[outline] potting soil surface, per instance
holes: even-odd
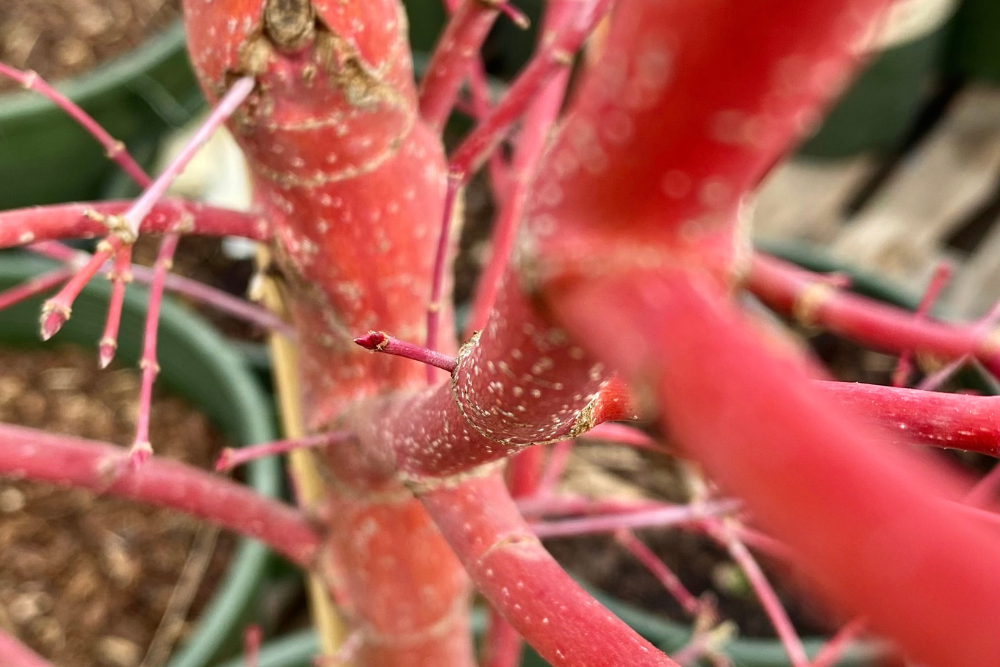
[[[0,0],[0,61],[22,70],[33,70],[48,81],[57,81],[79,74],[131,50],[148,37],[180,16],[180,0]],[[0,78],[0,90],[18,87],[13,82]]]
[[[181,513],[145,506],[88,492],[20,481],[0,480],[0,551],[5,557],[0,572],[0,627],[14,634],[59,667],[157,667],[171,648],[171,636],[183,636],[206,603],[226,567],[235,540]],[[133,441],[139,377],[135,369],[98,369],[94,353],[71,348],[37,351],[0,349],[0,421],[127,446]],[[225,442],[202,415],[178,398],[154,392],[150,437],[157,454],[207,469]],[[183,597],[192,595],[189,611]]]

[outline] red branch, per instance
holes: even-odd
[[[678,603],[685,612],[694,618],[701,610],[703,605],[683,584],[675,573],[650,549],[630,531],[622,530],[615,534],[616,541],[639,561],[660,583],[664,588]]]
[[[856,618],[843,625],[838,632],[825,643],[816,654],[813,659],[810,667],[832,667],[837,664],[843,653],[850,645],[865,629],[865,621],[860,618]]]
[[[900,353],[909,350],[919,353],[928,353],[950,360],[969,355],[974,356],[994,375],[1000,376],[1000,346],[987,331],[975,325],[960,326],[915,318],[912,313],[856,295],[839,290],[820,279],[814,274],[774,258],[759,254],[754,256],[747,286],[756,295],[776,310],[793,314],[802,323],[818,325],[851,339],[890,352]]]
[[[540,91],[527,109],[511,163],[511,174],[506,197],[503,202],[493,230],[490,254],[477,286],[465,334],[466,338],[485,326],[499,290],[501,280],[506,270],[529,192],[529,186],[563,101],[570,73],[565,69],[558,72]],[[558,28],[571,18],[571,13],[576,10],[573,2],[557,1],[548,2],[540,44],[556,38]]]
[[[763,345],[708,288],[680,275],[668,279],[645,275],[641,292],[625,281],[575,294],[561,306],[596,348],[606,350],[622,368],[646,377],[654,366],[659,376],[656,386],[666,428],[724,489],[744,499],[757,521],[790,548],[796,564],[842,608],[866,615],[875,631],[897,640],[916,661],[946,667],[1000,661],[1000,636],[980,622],[1000,613],[1000,576],[995,567],[1000,555],[995,529],[946,500],[961,498],[961,486],[914,450],[888,446],[870,431],[862,429],[808,382],[800,361],[774,357],[774,344]],[[659,342],[655,358],[611,342],[625,330]],[[586,304],[605,303],[599,314]]]
[[[498,475],[487,478],[471,479],[453,489],[440,488],[429,492],[421,499],[460,559],[479,590],[516,630],[554,667],[576,667],[593,663],[595,655],[599,655],[602,667],[676,667],[672,661],[595,601],[574,582],[550,556],[522,519]]]
[[[293,562],[305,568],[311,569],[321,538],[301,513],[292,508],[265,498],[244,486],[173,461],[152,458],[136,472],[121,471],[121,465],[127,454],[121,447],[19,427],[2,424],[0,428],[0,476],[21,478],[64,486],[88,489],[150,504],[180,510],[234,531],[260,540]]]
[[[215,464],[216,472],[228,471],[236,467],[257,459],[293,451],[297,449],[330,446],[353,439],[353,434],[342,432],[331,432],[301,438],[269,442],[243,447],[237,449],[229,448],[224,448]]]
[[[909,443],[915,441],[936,446],[977,452],[1000,457],[1000,397],[941,393],[912,389],[887,387],[857,383],[819,382],[818,388],[871,423],[885,427],[890,437],[899,442]]]
[[[94,119],[85,112],[76,104],[42,79],[34,71],[20,71],[0,62],[0,76],[5,76],[19,83],[28,90],[34,90],[61,108],[66,114],[80,125],[103,146],[108,157],[116,163],[139,185],[145,187],[149,181],[147,175],[127,151],[123,143],[115,139]]]
[[[684,505],[668,505],[654,509],[607,514],[597,516],[532,523],[532,529],[539,538],[563,537],[597,533],[615,532],[621,530],[672,526],[697,523],[708,517],[724,515],[739,509],[740,503],[734,500],[722,500]]]
[[[116,352],[118,344],[118,334],[126,285],[132,280],[131,268],[131,245],[121,249],[115,256],[112,270],[106,274],[112,284],[112,288],[104,331],[98,343],[98,358],[100,367],[105,368],[110,364]]]
[[[469,73],[470,66],[478,56],[481,47],[499,13],[500,4],[478,0],[465,0],[451,16],[435,47],[420,86],[419,97],[420,115],[436,133],[441,131],[454,105],[460,85]]]
[[[290,325],[270,311],[226,292],[195,280],[178,275],[168,273],[164,278],[165,289],[257,326],[265,330],[275,331],[292,340],[296,339],[296,332]],[[29,250],[59,261],[76,265],[89,261],[91,254],[53,242],[46,241],[28,246]],[[139,265],[131,265],[128,272],[136,282],[148,285],[152,284],[155,272],[150,268]],[[108,274],[116,269],[106,264],[101,270]]]
[[[157,339],[160,307],[162,302],[164,280],[171,263],[179,238],[176,234],[167,234],[161,243],[154,267],[154,278],[150,288],[143,341],[142,355],[139,364],[141,371],[141,379],[137,415],[136,433],[130,455],[130,464],[134,469],[144,463],[152,452],[152,448],[149,438],[149,425],[153,385],[160,369],[157,358]]]
[[[0,293],[0,310],[7,308],[15,304],[48,291],[68,279],[74,272],[69,268],[59,268],[46,272],[8,289]]]
[[[109,228],[99,220],[106,217],[124,214],[131,205],[130,201],[63,204],[0,212],[0,248],[12,247],[40,241],[79,238],[91,238],[106,233]],[[247,213],[223,209],[181,200],[166,199],[153,206],[149,214],[143,219],[140,231],[148,233],[166,233],[179,227],[186,233],[213,236],[239,236],[262,242],[270,242],[270,226],[266,220]]]
[[[809,661],[801,641],[780,599],[756,560],[746,546],[741,542],[732,526],[723,520],[721,530],[711,532],[727,549],[730,555],[744,573],[762,606],[783,646],[793,667],[807,667]]]

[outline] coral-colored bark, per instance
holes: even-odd
[[[231,127],[248,158],[254,183],[256,210],[273,224],[278,262],[285,275],[288,302],[301,350],[305,414],[310,430],[329,428],[357,399],[424,386],[424,368],[407,360],[365,352],[352,339],[368,330],[384,330],[406,340],[423,340],[425,307],[430,294],[431,264],[445,186],[445,165],[441,141],[419,120],[404,18],[395,0],[358,0],[314,3],[318,18],[314,35],[295,48],[283,49],[262,24],[263,2],[229,2],[225,7],[194,1],[186,5],[192,61],[209,96],[219,95],[228,75],[252,72],[258,81],[256,93]],[[463,570],[419,503],[400,483],[358,454],[373,444],[330,447],[326,472],[329,481],[330,553],[328,567],[349,618],[362,632],[357,665],[471,665],[473,661],[468,623],[468,582]],[[451,330],[451,309],[442,311],[442,325]],[[442,352],[454,353],[450,340]]]
[[[886,427],[889,438],[901,442],[917,442],[941,447],[961,449],[1000,457],[1000,397],[988,397],[932,392],[913,389],[892,388],[855,383],[821,382],[818,387],[839,404],[848,407],[871,422]]]
[[[733,226],[739,200],[795,135],[799,122],[846,72],[853,58],[848,46],[880,8],[877,2],[658,3],[637,1],[620,3],[603,61],[596,66],[540,176],[530,216],[533,275],[542,282],[547,304],[587,346],[656,394],[667,428],[725,489],[745,499],[757,519],[791,547],[801,565],[841,606],[868,614],[874,628],[896,639],[918,661],[941,666],[1000,660],[1000,634],[980,622],[1000,613],[1000,578],[990,564],[1000,557],[1000,545],[983,525],[961,514],[943,499],[958,497],[959,487],[913,453],[886,446],[817,394],[800,362],[788,360],[786,345],[759,342],[752,326],[735,318],[725,303],[728,280],[738,265],[739,230]],[[670,64],[668,80],[649,76],[648,58]]]
[[[202,231],[273,240],[302,354],[306,416],[312,432],[349,426],[358,438],[327,449],[323,468],[329,491],[324,573],[359,635],[358,665],[473,665],[467,619],[468,574],[503,617],[555,666],[673,664],[587,596],[551,560],[518,512],[492,464],[537,443],[560,441],[634,410],[623,385],[603,367],[611,361],[660,405],[666,426],[726,489],[741,495],[763,525],[773,529],[835,601],[871,616],[873,627],[894,637],[916,658],[937,666],[1000,660],[1000,633],[975,621],[997,617],[1000,580],[992,570],[1000,551],[983,521],[953,504],[962,490],[911,453],[890,447],[831,406],[797,361],[730,311],[724,299],[749,258],[740,207],[747,192],[843,82],[857,58],[856,46],[885,0],[618,1],[602,59],[586,73],[576,102],[526,199],[528,230],[514,265],[506,270],[484,330],[461,350],[450,381],[427,387],[424,369],[408,360],[365,353],[352,340],[370,329],[415,342],[425,338],[425,309],[432,300],[432,270],[444,210],[446,171],[441,142],[420,118],[402,13],[396,0],[322,0],[314,4],[260,0],[185,0],[192,60],[209,98],[217,99],[241,77],[253,75],[254,92],[230,123],[249,161],[255,188],[255,215],[232,214],[168,202],[155,206],[143,229],[164,232],[183,219]],[[530,98],[560,69],[610,2],[595,0],[537,55],[502,103],[458,151],[452,166],[464,176],[518,117]],[[96,464],[111,455],[102,448],[7,427],[9,438],[32,446],[45,441],[63,466],[19,445],[0,449],[0,467],[85,486],[103,482]],[[0,216],[0,246],[104,231],[79,205]],[[268,540],[305,564],[316,554],[316,537],[298,516],[258,505]],[[168,504],[164,469],[160,463],[113,480],[112,490]],[[245,530],[245,503],[219,508],[196,498],[191,509]],[[880,393],[893,407],[910,406],[909,395]],[[451,309],[440,311],[441,329],[451,332]],[[185,473],[174,480],[185,489],[198,477]],[[902,349],[926,349],[909,337]],[[441,354],[456,352],[449,335]]]
[[[554,667],[574,667],[597,664],[607,667],[674,666],[673,662],[595,601],[576,584],[549,555],[521,517],[500,479],[495,476],[482,479],[471,479],[452,489],[440,488],[423,496],[426,506],[457,553],[478,588],[517,631]]]
[[[896,640],[916,662],[942,667],[1000,662],[1000,636],[993,621],[1000,613],[1000,576],[995,567],[1000,551],[995,529],[947,501],[961,498],[962,486],[944,475],[916,451],[885,445],[876,433],[859,427],[808,381],[802,364],[783,348],[763,342],[723,304],[717,289],[678,272],[668,276],[646,274],[642,294],[630,289],[630,280],[609,280],[561,294],[560,311],[622,368],[649,379],[652,368],[665,425],[723,488],[744,498],[755,519],[792,549],[796,562],[839,607],[866,615],[874,631]],[[657,353],[609,347],[608,325],[659,341]],[[592,299],[613,299],[597,320],[587,306]]]

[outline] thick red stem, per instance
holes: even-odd
[[[764,345],[723,303],[715,289],[679,273],[665,277],[641,275],[642,291],[621,279],[561,295],[559,310],[582,336],[626,372],[647,378],[653,368],[665,426],[725,490],[743,497],[754,517],[794,553],[796,564],[843,609],[868,616],[875,631],[895,639],[914,660],[940,667],[1000,661],[1000,635],[980,623],[1000,613],[1000,576],[995,567],[1000,551],[994,530],[946,500],[960,498],[962,488],[915,451],[888,446],[875,434],[858,426],[808,382],[801,362],[775,355],[775,345]],[[656,342],[656,356],[613,343],[623,330]],[[605,303],[598,315],[588,304]]]
[[[521,517],[498,476],[471,479],[453,488],[439,488],[428,492],[421,498],[443,534],[462,561],[477,587],[500,614],[554,667],[575,667],[592,664],[614,667],[674,666],[673,662],[585,593],[548,554]]]

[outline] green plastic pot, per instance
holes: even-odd
[[[958,12],[948,45],[947,64],[950,72],[959,76],[985,80],[1000,84],[1000,2],[996,0],[964,0]]]
[[[125,142],[130,149],[142,148],[147,167],[151,163],[155,147],[165,131],[182,125],[191,118],[203,103],[187,58],[183,25],[179,20],[132,51],[89,72],[59,84],[59,89],[89,113],[115,138]],[[100,195],[105,182],[117,167],[107,158],[102,147],[60,109],[33,91],[0,93],[0,209],[69,201],[95,199]]]
[[[606,595],[591,591],[600,602],[644,637],[659,648],[669,653],[681,648],[691,635],[689,629],[634,608]],[[312,658],[318,654],[319,648],[318,638],[313,630],[305,630],[272,640],[261,647],[258,667],[312,667]],[[782,646],[775,640],[737,640],[728,645],[726,652],[736,667],[786,667],[790,664]],[[887,654],[884,645],[869,642],[853,645],[847,650],[837,667],[871,667]],[[529,648],[525,648],[522,659],[522,667],[547,667],[550,665]],[[481,637],[485,622],[483,614],[474,613],[472,625],[477,638]],[[807,652],[813,656],[823,640],[807,638],[803,641]],[[243,659],[235,658],[218,665],[217,667],[243,667]]]
[[[199,408],[234,444],[242,445],[275,439],[271,405],[242,360],[206,322],[167,299],[162,304],[158,344],[161,372],[157,381]],[[224,576],[191,635],[169,663],[167,667],[206,667],[222,653],[238,646],[243,624],[253,609],[256,597],[272,557],[269,551],[257,541],[241,539]],[[46,346],[70,343],[93,347],[102,334],[109,292],[106,281],[93,281],[76,299],[72,318]],[[38,328],[40,298],[0,311],[0,338],[6,346],[40,347]],[[127,292],[122,313],[119,362],[134,367],[141,353],[141,336],[146,310],[146,292],[132,286]],[[11,287],[54,265],[43,259],[12,253],[0,254],[0,290]],[[280,463],[275,458],[257,460],[247,468],[247,482],[263,495],[276,497],[282,488]]]
[[[806,156],[829,158],[845,157],[867,151],[886,152],[897,148],[911,130],[924,102],[929,98],[934,78],[938,75],[949,31],[949,19],[956,3],[951,0],[906,0],[899,3],[903,8],[912,7],[911,14],[919,14],[921,5],[937,6],[941,9],[926,12],[935,16],[934,20],[881,51],[861,73],[851,86],[828,113],[820,127],[799,149]]]

